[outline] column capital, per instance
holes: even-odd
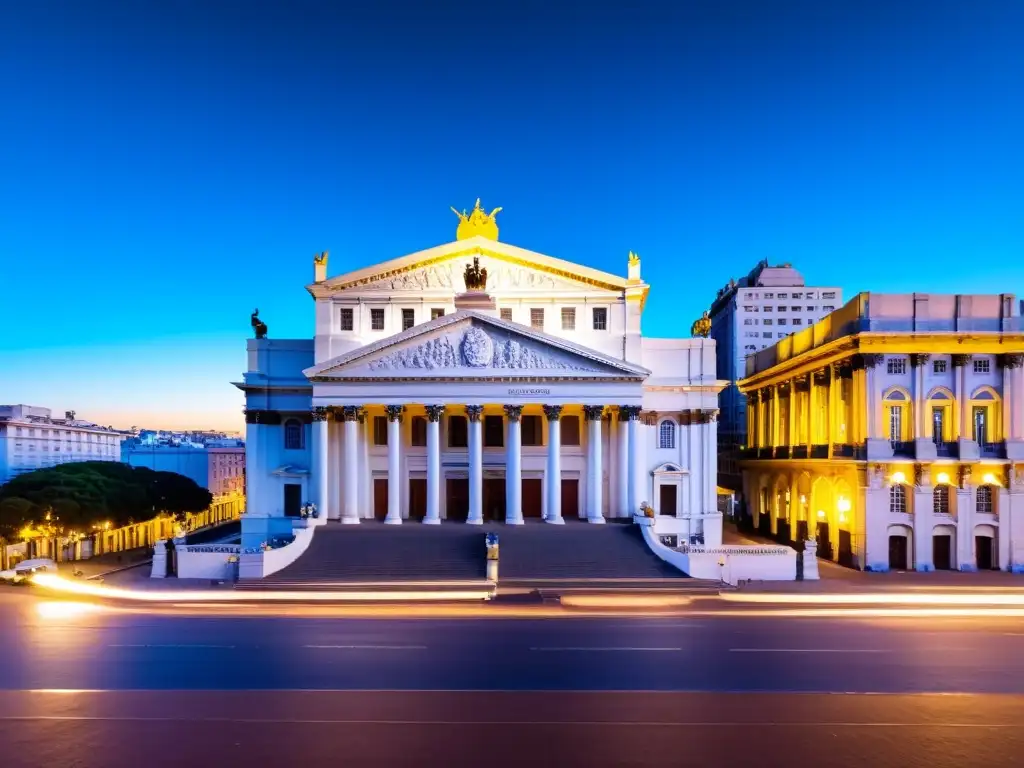
[[[504,410],[509,420],[509,421],[516,422],[520,421],[524,405],[504,404]]]
[[[648,426],[652,426],[656,425],[659,417],[658,411],[641,411],[640,416],[642,423]]]
[[[822,369],[814,371],[813,374],[814,384],[823,385],[829,383],[830,373],[830,368],[827,367]]]
[[[930,354],[918,353],[911,353],[910,358],[911,366],[915,368],[919,367],[927,363],[931,356]]]
[[[972,469],[970,465],[960,465],[958,468],[958,484],[961,489],[965,489],[969,486],[972,474]]]
[[[604,405],[583,405],[585,420],[590,421],[598,421],[602,419],[604,413],[605,407]]]
[[[328,408],[323,406],[316,406],[311,409],[312,422],[325,422],[328,418]]]
[[[563,405],[544,405],[543,408],[544,413],[548,421],[556,421],[560,420],[563,409]]]
[[[641,411],[641,406],[635,406],[619,405],[618,410],[620,420],[632,421],[638,419]]]
[[[877,353],[862,353],[854,356],[854,361],[857,368],[873,368],[881,364],[884,359],[884,355]]]
[[[972,357],[970,354],[953,354],[951,357],[951,362],[953,367],[964,367],[971,361]]]
[[[396,421],[401,422],[405,411],[405,406],[392,404],[385,406],[386,413],[389,421]]]
[[[428,422],[438,422],[443,414],[445,409],[445,405],[431,404],[424,406],[426,411]]]
[[[367,421],[368,417],[368,412],[365,407],[359,407],[357,410],[356,417],[359,423],[362,424]]]
[[[804,375],[794,378],[792,381],[792,385],[795,391],[800,392],[808,392],[810,387],[810,379],[808,375]]]
[[[1024,367],[1024,354],[1001,354],[999,357],[999,366],[1005,369],[1015,369]]]
[[[340,410],[340,414],[336,410],[336,419],[337,419],[343,422],[356,421],[360,410],[360,406],[343,406]],[[340,415],[340,419],[337,418]]]
[[[697,422],[697,416],[700,411],[690,410],[681,410],[678,415],[680,426],[689,426],[692,424]]]
[[[698,423],[704,424],[705,423],[712,423],[717,421],[719,410],[717,409],[705,409],[696,412]]]
[[[467,417],[470,422],[477,422],[481,420],[483,412],[483,405],[468,405],[466,408]]]

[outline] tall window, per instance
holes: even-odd
[[[987,444],[987,408],[983,406],[973,408],[973,428],[974,440],[980,445]]]
[[[562,331],[575,331],[575,308],[570,308],[566,307],[561,309],[561,315]]]
[[[449,417],[448,422],[448,443],[449,447],[458,448],[465,448],[468,444],[468,426],[467,417],[460,415],[454,415]]]
[[[992,486],[988,485],[981,485],[976,490],[976,512],[982,514],[993,514],[993,499]]]
[[[941,406],[932,408],[932,418],[933,442],[937,444],[943,442],[944,438],[944,420],[945,408]]]
[[[500,319],[502,320],[511,322],[513,320],[511,308],[500,308]]]
[[[541,417],[537,415],[523,415],[521,418],[521,438],[523,446],[543,446]]]
[[[297,419],[288,419],[284,425],[284,429],[285,449],[292,450],[299,450],[303,448],[303,430],[301,422]]]
[[[384,308],[371,308],[371,330],[378,331],[383,331],[385,322]]]
[[[387,418],[383,416],[374,416],[373,421],[373,441],[376,446],[386,446],[388,442]]]
[[[944,484],[936,486],[933,491],[933,512],[936,514],[949,514],[949,486]]]
[[[354,317],[353,309],[348,307],[343,307],[340,311],[340,327],[342,331],[352,331],[354,326],[353,316]]]
[[[890,420],[889,429],[891,442],[900,442],[902,438],[902,414],[903,410],[902,406],[896,405],[892,405],[889,410]]]
[[[415,323],[415,311],[411,308],[402,309],[402,329],[407,330],[413,327]]]
[[[906,486],[902,484],[893,484],[890,488],[890,512],[902,514],[907,512],[907,501]]]
[[[502,416],[498,415],[485,415],[483,427],[484,447],[503,447],[504,443],[504,421]]]
[[[670,420],[664,420],[660,423],[659,430],[659,449],[675,449],[675,424]]]
[[[530,323],[532,328],[536,329],[543,330],[544,326],[544,308],[531,308],[530,313]]]
[[[575,415],[562,416],[560,430],[561,443],[565,446],[580,446],[580,424],[579,417]]]
[[[887,359],[887,373],[890,375],[900,375],[906,373],[906,358],[897,357]]]
[[[426,447],[426,433],[427,423],[425,417],[421,416],[413,416],[411,420],[411,445],[417,447]]]

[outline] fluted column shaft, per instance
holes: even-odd
[[[320,515],[327,516],[329,493],[329,458],[327,409],[323,407],[314,407],[312,411],[312,431],[311,476],[312,484],[309,501],[316,505]]]
[[[423,521],[426,524],[440,524],[440,456],[439,423],[444,409],[444,405],[427,405],[427,412],[427,504],[426,515]]]
[[[468,468],[469,482],[468,497],[469,505],[467,523],[472,524],[479,524],[483,523],[482,492],[482,417],[483,407],[478,405],[472,405],[466,407],[468,420]]]
[[[388,420],[388,431],[387,435],[388,447],[388,505],[387,514],[384,522],[388,524],[401,524],[401,506],[400,502],[401,480],[400,460],[401,442],[401,426],[404,407],[400,405],[388,405],[386,409]]]
[[[357,406],[346,406],[341,409],[344,426],[343,505],[341,522],[348,524],[358,524],[359,520],[358,499],[358,470],[359,464]]]
[[[562,406],[549,406],[545,405],[544,411],[547,418],[548,430],[548,450],[546,467],[547,507],[546,523],[559,524],[564,524],[561,509],[561,473],[560,454],[561,450],[560,431],[560,421]]]
[[[588,427],[587,492],[587,518],[589,522],[597,524],[604,523],[603,510],[603,479],[601,421],[604,410],[604,406],[585,406],[584,409]]]
[[[523,405],[506,405],[505,409],[508,419],[508,428],[506,466],[506,524],[520,524],[524,523],[522,509],[521,438],[521,426],[520,421]]]

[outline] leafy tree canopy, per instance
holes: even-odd
[[[67,463],[19,475],[0,487],[0,535],[10,536],[26,525],[43,523],[48,512],[57,526],[70,530],[88,531],[94,526],[109,521],[113,528],[151,518],[161,512],[177,515],[205,510],[212,502],[212,494],[189,478],[172,472],[158,471],[116,462],[89,462]]]

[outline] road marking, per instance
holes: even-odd
[[[231,645],[197,644],[110,644],[106,647],[115,648],[208,648],[233,649],[237,646]]]
[[[800,649],[778,648],[730,648],[729,651],[736,653],[887,653],[891,651],[885,649],[834,649],[822,648]]]
[[[675,652],[684,650],[680,647],[530,647],[531,651],[579,652],[594,651],[605,652],[642,652],[646,651],[653,652]]]
[[[367,649],[380,650],[426,650],[428,646],[420,645],[304,645],[303,648],[320,649],[344,649],[349,650],[356,649],[363,650]]]

